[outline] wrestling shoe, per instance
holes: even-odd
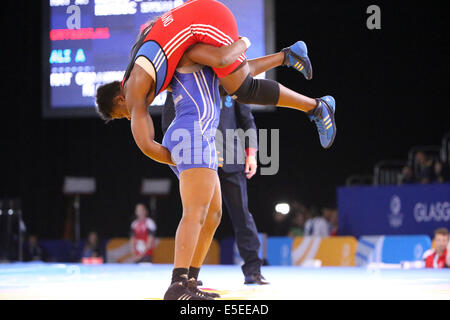
[[[252,284],[265,285],[270,284],[270,283],[266,281],[266,280],[260,273],[256,273],[249,276],[245,276],[245,280],[244,284]]]
[[[315,122],[319,133],[320,140],[322,147],[326,149],[330,148],[334,141],[337,132],[334,115],[335,113],[335,107],[336,103],[334,98],[330,96],[326,96],[319,99],[316,99],[319,105],[313,110],[309,116],[310,120]]]
[[[293,45],[289,47],[282,50],[285,54],[285,59],[283,65],[286,66],[291,67],[302,73],[307,80],[311,80],[313,76],[312,66],[310,60],[308,56],[308,50],[306,44],[302,41],[298,41]]]
[[[202,296],[198,295],[190,290],[188,287],[188,280],[180,282],[176,282],[170,285],[164,296],[164,300],[214,300],[214,299],[206,296]]]
[[[206,292],[199,289],[198,288],[199,283],[201,283],[202,286],[202,282],[197,280],[193,278],[189,280],[188,279],[187,285],[188,289],[194,294],[197,296],[202,297],[208,297],[212,299],[222,297],[218,294],[213,292]]]

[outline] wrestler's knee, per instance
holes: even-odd
[[[241,103],[247,104],[270,105],[277,105],[279,100],[280,94],[280,89],[279,85],[276,81],[263,79],[254,79],[249,74],[236,92],[231,97]]]
[[[205,205],[200,206],[196,205],[198,206],[188,206],[183,209],[183,217],[182,219],[186,222],[192,224],[198,224],[202,227],[205,223],[207,214],[208,214],[208,207]]]

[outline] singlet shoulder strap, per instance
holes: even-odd
[[[167,58],[165,53],[161,47],[160,44],[153,40],[149,40],[142,43],[137,49],[127,69],[122,86],[123,86],[130,76],[132,70],[135,64],[137,63],[147,71],[154,80],[156,84],[155,93],[159,94],[163,86],[167,72]]]
[[[149,28],[142,32],[137,41],[133,46],[130,54],[131,58],[131,59],[128,65],[122,82],[122,88],[128,79],[134,66],[135,60],[136,60],[136,56],[145,40],[149,31],[152,29],[150,28]]]

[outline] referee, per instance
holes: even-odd
[[[257,171],[256,155],[257,151],[257,128],[250,107],[233,100],[228,96],[222,97],[220,120],[218,130],[222,133],[223,141],[216,139],[217,149],[224,151],[219,155],[225,159],[223,167],[218,170],[223,200],[231,219],[239,252],[244,262],[242,269],[245,279],[245,284],[268,284],[261,272],[262,261],[258,255],[260,244],[258,233],[253,217],[248,208],[247,183],[246,179],[251,179]],[[164,134],[175,117],[175,109],[172,95],[169,91],[162,114],[162,129]],[[237,129],[242,129],[248,138],[243,140],[237,133],[231,143],[227,143],[227,130],[235,133]],[[234,154],[233,162],[227,158],[227,154]],[[245,153],[245,160],[241,159]]]

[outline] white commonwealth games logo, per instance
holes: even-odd
[[[421,260],[424,252],[422,245],[419,243],[415,246],[414,251],[414,256],[416,260]]]
[[[390,208],[391,214],[388,216],[389,220],[390,226],[394,228],[398,228],[402,225],[403,221],[403,215],[401,212],[401,200],[398,195],[394,195],[391,199],[390,204]]]

